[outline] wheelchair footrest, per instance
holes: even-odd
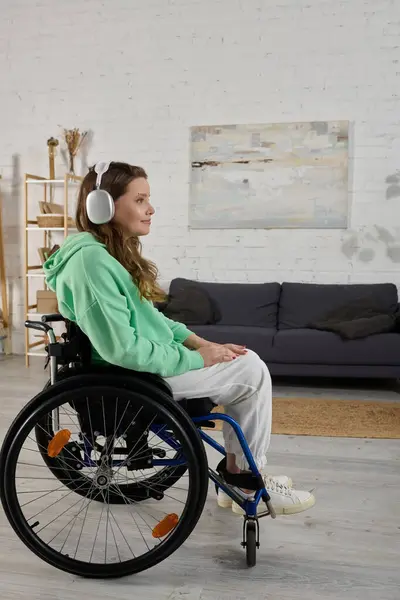
[[[256,476],[251,472],[237,474],[233,474],[227,471],[226,466],[226,458],[224,458],[218,465],[216,469],[219,474],[224,480],[228,484],[239,488],[257,491],[263,489],[265,485],[264,481],[261,475]]]

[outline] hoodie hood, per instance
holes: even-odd
[[[43,266],[47,284],[52,291],[56,291],[56,280],[58,275],[64,268],[72,256],[85,247],[92,246],[105,247],[105,245],[97,241],[91,233],[85,232],[71,235],[67,237],[61,247],[49,257]]]

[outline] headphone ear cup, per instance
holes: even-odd
[[[105,224],[110,222],[114,216],[115,212],[115,205],[112,197],[106,190],[96,189],[89,193],[86,199],[86,210],[89,220],[94,224]]]

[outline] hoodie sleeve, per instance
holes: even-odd
[[[169,344],[151,341],[139,335],[131,324],[131,312],[128,308],[125,296],[121,292],[108,266],[98,262],[93,269],[90,264],[84,271],[85,282],[81,282],[81,288],[90,288],[91,301],[89,306],[77,315],[77,323],[82,330],[89,338],[93,346],[102,359],[109,363],[133,370],[154,373],[164,377],[182,374],[191,370],[203,368],[204,364],[203,358],[198,352],[189,350],[181,344],[174,340]]]
[[[174,340],[179,343],[183,343],[189,336],[194,333],[185,326],[185,325],[180,322],[175,321],[167,317],[159,310],[160,315],[165,321],[168,325],[172,332],[174,336]]]

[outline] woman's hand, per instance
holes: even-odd
[[[233,352],[237,355],[245,355],[247,352],[247,348],[244,346],[229,343],[222,345],[226,348],[227,348]]]
[[[230,362],[235,359],[238,355],[227,347],[223,345],[215,344],[208,344],[203,346],[197,350],[203,358],[205,367],[209,367],[219,363]]]
[[[191,334],[183,344],[188,348],[200,352],[204,360],[203,352],[211,347],[219,348],[219,357],[225,356],[224,360],[218,359],[207,366],[211,366],[212,364],[216,364],[220,362],[227,362],[238,356],[244,355],[248,352],[245,346],[228,343],[229,344],[220,344],[208,341],[200,337],[195,334]],[[207,361],[210,355],[210,351],[206,351]]]

